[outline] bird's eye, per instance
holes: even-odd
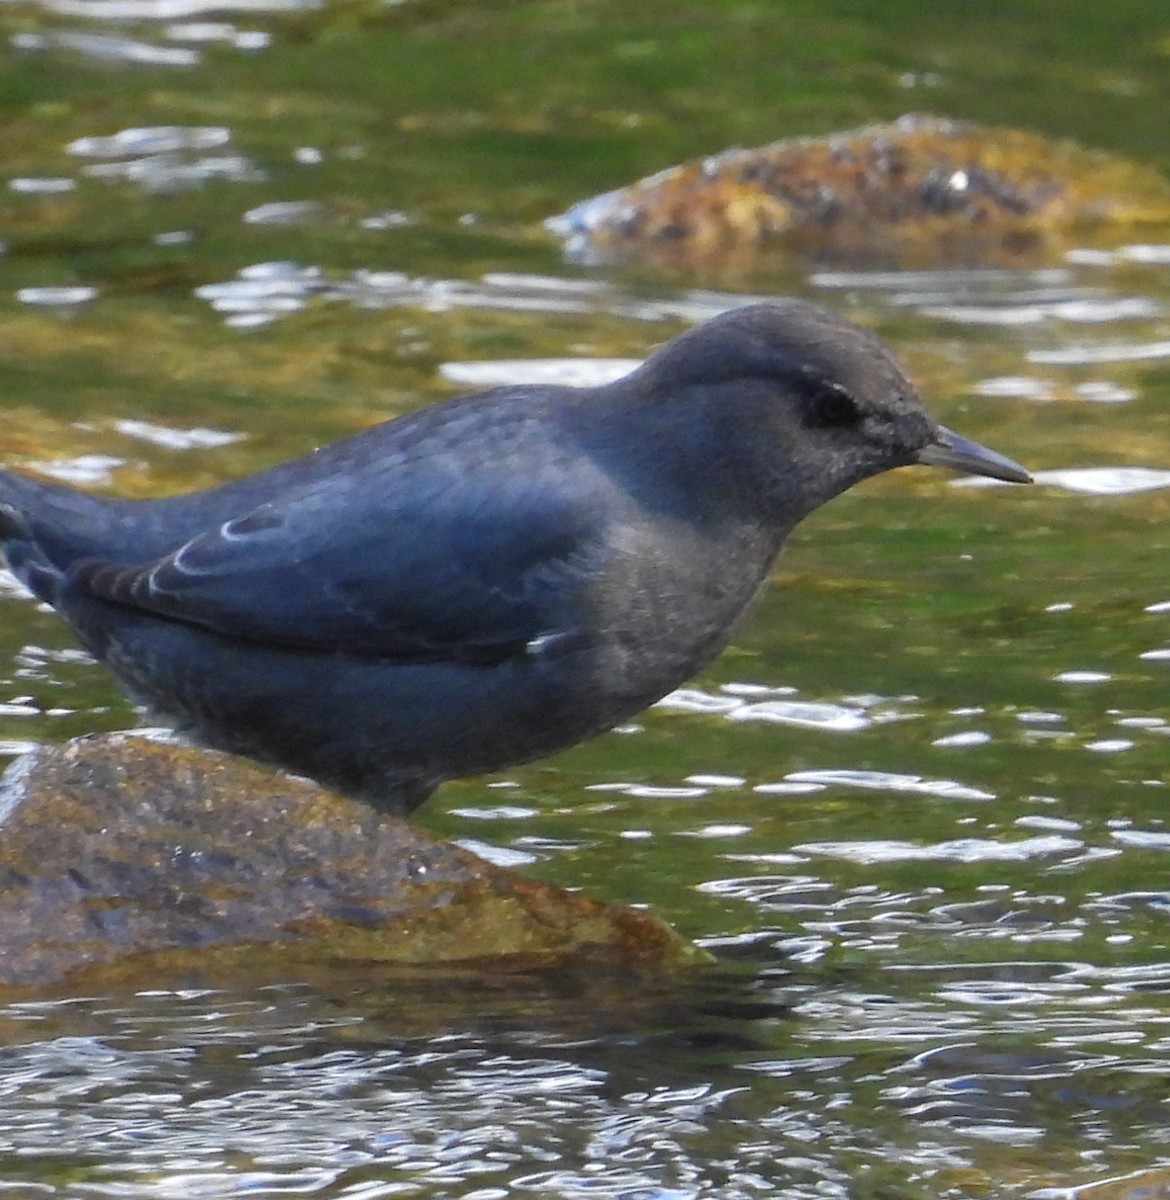
[[[808,395],[805,407],[805,422],[810,426],[827,428],[857,425],[862,421],[863,415],[852,395],[839,384],[819,380]]]

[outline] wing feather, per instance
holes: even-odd
[[[395,487],[368,473],[328,478],[265,503],[196,536],[157,561],[130,565],[86,559],[71,566],[71,584],[96,599],[212,630],[227,637],[315,651],[410,661],[498,662],[525,652],[534,643],[546,647],[572,634],[576,617],[565,578],[588,568],[598,507],[562,478],[497,471],[460,476],[431,468],[421,479],[397,479]]]

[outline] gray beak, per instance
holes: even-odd
[[[1022,466],[1010,459],[972,440],[963,437],[944,427],[940,427],[938,439],[920,450],[915,461],[920,464],[943,467],[1015,483],[1032,483],[1032,477]]]

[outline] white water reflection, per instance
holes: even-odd
[[[1148,467],[1118,466],[1052,469],[1033,472],[1034,484],[1059,488],[1074,493],[1103,496],[1132,494],[1170,487],[1170,470]],[[952,487],[987,487],[1010,486],[984,476],[965,476],[952,481]]]
[[[777,700],[753,704],[742,704],[726,713],[728,719],[736,721],[758,721],[804,728],[812,728],[835,732],[853,732],[868,728],[874,723],[873,717],[858,709],[835,704]]]
[[[1006,303],[995,305],[960,304],[927,306],[921,308],[922,315],[969,325],[989,325],[1007,327],[1038,324],[1053,320],[1084,324],[1099,324],[1122,320],[1151,319],[1161,315],[1163,306],[1146,297],[1102,297],[1095,298],[1061,299],[1048,302]],[[1053,361],[1033,357],[1031,361]]]
[[[58,195],[74,191],[77,185],[75,180],[70,177],[19,177],[8,180],[8,188],[16,193],[36,195]]]
[[[669,319],[697,323],[736,308],[773,299],[765,294],[754,295],[695,289],[657,298],[640,297],[608,283],[520,273],[488,272],[478,280],[438,279],[408,275],[402,272],[360,269],[339,278],[331,277],[318,266],[287,262],[253,264],[240,270],[235,278],[196,288],[197,297],[210,301],[215,310],[235,315],[248,306],[261,324],[297,310],[311,297],[372,310],[412,306],[439,313],[464,308],[543,313],[605,313],[653,323]],[[256,279],[275,274],[300,281],[296,296],[300,303],[290,307],[266,307],[254,288]],[[297,210],[297,219],[309,219],[311,212]],[[230,314],[228,324],[240,324]],[[284,213],[283,203],[273,211]]]
[[[297,201],[278,201],[268,202],[248,210],[243,214],[242,219],[246,224],[275,225],[301,224],[321,220],[325,213],[324,207],[314,201],[299,200]]]
[[[822,272],[811,276],[812,285],[828,289],[883,293],[882,301],[891,307],[916,311],[923,316],[971,327],[1029,327],[1056,322],[1093,326],[1118,322],[1157,319],[1164,311],[1164,306],[1147,295],[1117,294],[1112,288],[1077,284],[1075,273],[1063,268],[1032,270],[995,269]]]
[[[1066,260],[1076,265],[1097,266],[1108,266],[1120,263],[1135,263],[1145,265],[1163,265],[1170,264],[1170,245],[1162,244],[1128,244],[1112,251],[1096,249],[1077,249],[1069,252],[1066,256]]]
[[[754,792],[767,795],[805,795],[823,791],[827,785],[813,781],[800,782],[792,780],[783,780],[776,782],[758,784],[753,787]]]
[[[1013,824],[1020,828],[1041,829],[1046,831],[1071,832],[1078,832],[1082,827],[1080,822],[1072,819],[1036,814],[1029,814],[1016,819]]]
[[[970,388],[974,394],[994,398],[1025,399],[1037,401],[1050,401],[1056,398],[1056,388],[1055,381],[1016,375],[991,377],[977,382]]]
[[[976,382],[971,389],[974,394],[991,398],[1021,399],[1039,402],[1053,402],[1060,396],[1062,389],[1054,379],[1018,375],[992,377]],[[1068,394],[1071,398],[1097,404],[1118,404],[1128,402],[1136,398],[1137,393],[1132,389],[1108,380],[1090,380],[1075,385]]]
[[[1074,389],[1074,395],[1079,399],[1093,403],[1110,404],[1126,403],[1136,398],[1137,394],[1134,390],[1106,380],[1091,380],[1077,385]]]
[[[858,291],[888,291],[903,297],[912,295],[955,296],[988,293],[1023,287],[1050,289],[1067,287],[1074,279],[1074,273],[1064,268],[1043,268],[1034,270],[1005,268],[982,268],[960,269],[943,268],[920,270],[859,271],[827,271],[811,274],[810,281],[816,286],[835,290]]]
[[[69,484],[81,486],[108,486],[113,482],[113,470],[126,465],[125,459],[109,455],[95,454],[85,454],[73,458],[47,461],[30,461],[24,465],[35,471]]]
[[[15,295],[19,302],[35,306],[46,307],[73,308],[88,303],[97,297],[99,291],[96,287],[81,285],[41,286],[20,288]]]
[[[593,792],[613,792],[644,799],[694,799],[708,795],[709,788],[705,786],[653,785],[641,783],[614,782],[585,785],[584,791]]]
[[[246,434],[202,427],[184,429],[165,426],[143,420],[121,419],[113,421],[113,427],[124,436],[136,438],[167,449],[180,450],[225,446],[244,440]]]
[[[993,737],[988,732],[981,730],[970,730],[944,736],[933,740],[931,744],[937,747],[948,748],[962,748],[983,745],[991,741]]]
[[[948,779],[932,779],[909,774],[899,774],[868,770],[832,769],[800,771],[788,774],[785,779],[789,781],[861,788],[880,791],[902,792],[936,796],[946,799],[965,800],[994,800],[995,794]]]
[[[724,693],[738,691],[741,695],[709,693],[694,687],[679,689],[660,700],[655,707],[678,711],[717,714],[737,722],[758,722],[836,732],[858,732],[879,724],[918,718],[920,713],[899,710],[886,696],[849,697],[854,703],[797,700],[789,698],[794,688],[771,689],[763,686],[741,685],[725,685]],[[750,700],[746,696],[766,695],[768,699]]]
[[[439,375],[449,382],[469,387],[483,388],[506,385],[529,384],[592,387],[602,386],[623,377],[640,365],[642,360],[626,358],[552,358],[546,359],[469,361],[442,363],[439,368]]]
[[[698,713],[725,714],[742,706],[745,702],[735,697],[709,693],[697,688],[684,688],[676,690],[657,702],[656,707],[685,712]]]
[[[214,43],[226,44],[240,50],[253,51],[265,49],[271,44],[272,35],[266,31],[256,30],[241,30],[231,23],[219,21],[179,22],[167,25],[163,29],[164,36],[171,41],[199,44]]]
[[[166,42],[188,44],[171,46],[120,32],[94,32],[80,24],[73,29],[21,30],[10,37],[11,47],[22,52],[72,51],[96,61],[152,68],[192,68],[200,65],[204,56],[192,46],[216,44],[247,52],[265,49],[272,43],[272,33],[257,29],[240,29],[222,17],[234,13],[256,15],[321,9],[323,0],[34,0],[35,6],[54,15],[97,24],[95,28],[137,21],[150,33],[158,32]]]
[[[226,316],[228,325],[242,322],[263,323],[304,307],[309,298],[324,286],[320,268],[302,266],[291,262],[270,262],[252,265],[241,270],[235,279],[227,283],[205,285],[195,289],[195,295],[211,304],[212,308]]]
[[[532,865],[540,861],[540,856],[531,852],[519,850],[512,846],[505,846],[468,837],[454,839],[452,843],[496,866],[505,869],[514,869]]]
[[[123,63],[151,67],[171,67],[188,68],[196,66],[200,61],[199,53],[190,49],[163,46],[123,35],[103,34],[65,30],[40,32],[24,31],[11,35],[10,43],[14,49],[26,52],[42,52],[57,49],[69,50],[98,61]]]
[[[1162,359],[1170,356],[1170,339],[1157,341],[1074,344],[1057,349],[1033,349],[1026,354],[1027,361],[1039,364],[1068,366],[1131,362]]]
[[[1081,849],[1084,844],[1081,840],[1055,835],[1050,835],[1011,841],[981,838],[964,838],[929,844],[889,839],[876,839],[856,842],[850,841],[801,843],[792,848],[797,852],[838,858],[859,864],[888,863],[910,861],[946,861],[966,863],[985,861],[1018,862],[1040,857],[1047,857]]]
[[[321,0],[37,0],[36,6],[56,14],[96,20],[127,21],[176,20],[210,13],[241,12],[258,14],[317,10],[323,6]]]
[[[1110,833],[1110,837],[1115,841],[1125,846],[1141,849],[1165,851],[1170,849],[1170,832],[1162,831],[1125,829],[1121,830],[1114,829]]]
[[[67,152],[78,157],[104,159],[120,158],[185,151],[202,151],[226,146],[231,140],[231,129],[220,126],[149,126],[126,128],[109,135],[81,137],[70,142],[65,148]]]
[[[90,135],[73,140],[65,148],[70,155],[90,161],[80,169],[85,176],[109,180],[128,180],[149,193],[161,194],[199,186],[213,178],[237,182],[257,182],[265,176],[245,155],[230,152],[231,130],[221,126],[147,126],[122,129],[110,135]]]

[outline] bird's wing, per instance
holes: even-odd
[[[412,488],[408,479],[380,494],[377,477],[333,478],[261,505],[194,538],[158,561],[129,566],[90,559],[73,564],[70,583],[90,597],[166,619],[201,626],[229,637],[273,645],[406,661],[494,663],[574,636],[574,581],[588,568],[598,522],[594,505],[578,490],[539,476],[531,478],[510,474],[428,476],[425,486]]]

